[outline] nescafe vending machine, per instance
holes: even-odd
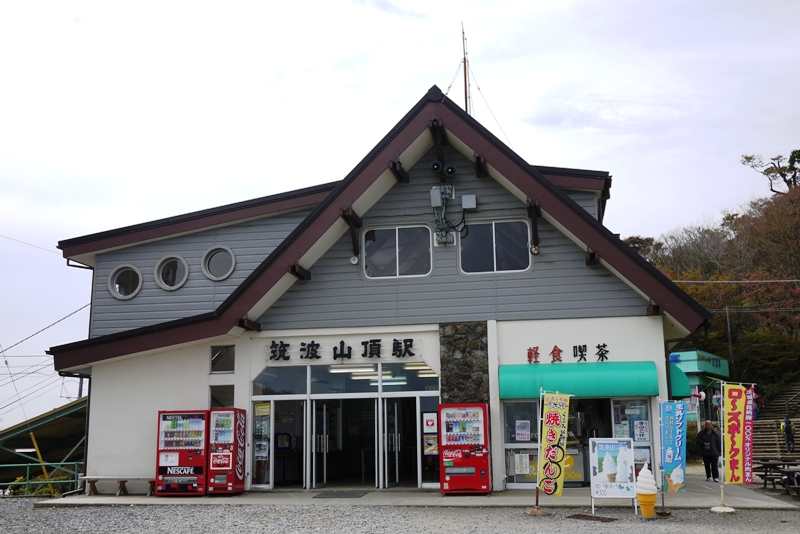
[[[445,494],[491,493],[490,462],[488,428],[488,405],[484,403],[472,404],[443,404],[438,406],[439,422],[440,493]]]
[[[245,458],[246,436],[246,411],[238,408],[215,408],[210,411],[208,470],[208,493],[224,494],[243,493],[245,488]]]
[[[157,467],[155,490],[156,495],[204,495],[206,491],[206,480],[207,458],[206,454],[208,411],[200,410],[197,411],[158,411]]]

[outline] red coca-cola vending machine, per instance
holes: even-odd
[[[443,404],[438,406],[439,422],[440,493],[445,494],[491,493],[490,458],[488,430],[488,405],[484,403],[474,403],[472,404]]]
[[[208,493],[224,494],[243,493],[245,488],[245,458],[246,436],[246,411],[238,408],[215,408],[210,411],[209,439],[208,484]]]
[[[206,453],[209,411],[204,410],[196,411],[158,411],[157,467],[155,490],[156,495],[204,495],[206,491],[206,472],[208,459]]]

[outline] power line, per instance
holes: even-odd
[[[0,235],[0,237],[26,245],[35,248],[48,252],[55,254],[60,256],[60,253],[53,250],[49,249],[36,245],[23,241],[9,237],[10,236]]]
[[[779,308],[757,309],[753,309],[735,308],[731,307],[730,311],[741,313],[752,313],[775,312],[800,312],[800,308]],[[726,309],[709,309],[707,310],[713,313],[726,313]]]
[[[9,350],[14,347],[28,340],[42,332],[61,322],[66,319],[75,314],[79,312],[90,305],[88,302],[87,304],[63,317],[60,319],[18,342],[10,346],[4,350]]]
[[[754,283],[798,283],[800,280],[796,279],[790,280],[670,280],[674,283],[721,284],[734,284],[739,283],[743,284]]]

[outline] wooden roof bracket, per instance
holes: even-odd
[[[587,240],[587,248],[585,256],[585,265],[590,266],[598,265],[600,260],[599,259],[599,255],[597,252],[592,250],[589,245]]]
[[[529,197],[526,201],[526,211],[531,223],[532,239],[532,246],[538,251],[540,244],[539,239],[537,218],[541,216],[541,208],[538,200],[531,200]]]
[[[649,316],[653,316],[662,315],[663,311],[662,307],[651,300],[650,303],[647,308],[647,315]]]
[[[429,122],[429,127],[436,146],[437,156],[438,161],[444,163],[443,146],[449,144],[446,132],[442,122],[437,119],[434,119]]]
[[[403,183],[405,184],[410,183],[410,178],[407,172],[404,170],[400,161],[398,160],[390,162],[389,167],[394,176],[398,183]]]
[[[242,318],[237,321],[237,326],[246,330],[250,331],[261,332],[261,324],[255,321],[246,318]]]
[[[485,157],[475,153],[473,156],[473,160],[476,178],[481,179],[489,177],[489,176],[486,164]]]
[[[358,257],[360,252],[358,229],[364,225],[362,220],[350,206],[346,209],[340,209],[340,215],[344,221],[348,224],[350,231],[354,256]]]
[[[293,275],[300,280],[306,281],[311,280],[311,272],[299,265],[299,262],[294,264],[290,265],[288,269],[289,273]]]

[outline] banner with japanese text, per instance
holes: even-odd
[[[686,418],[687,404],[683,402],[663,402],[661,406],[661,430],[663,487],[669,492],[685,492],[686,456]]]
[[[725,384],[723,390],[724,428],[725,482],[729,484],[742,484],[744,477],[744,442],[746,395],[745,388],[740,385]]]
[[[744,419],[743,448],[743,478],[744,484],[754,484],[753,462],[752,458],[753,454],[753,449],[754,417],[756,397],[755,389],[752,385],[746,392],[746,399]]]
[[[563,488],[566,450],[569,398],[568,394],[545,394],[543,400],[543,410],[540,449],[543,453],[539,455],[538,471],[539,475],[538,487],[548,495],[561,497]]]

